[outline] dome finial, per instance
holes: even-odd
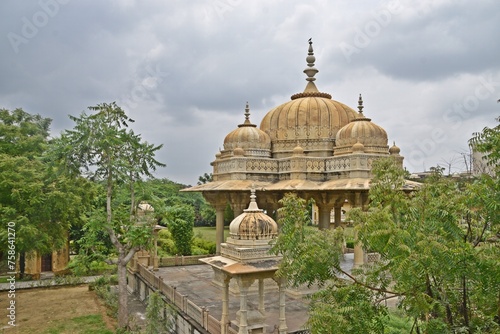
[[[363,117],[363,107],[364,109],[362,96],[360,93],[358,101],[358,108],[359,112]]]
[[[259,209],[257,204],[256,201],[256,195],[255,184],[253,183],[252,185],[250,198],[250,202],[248,208],[243,212],[252,211],[263,211]]]
[[[315,58],[313,49],[312,44],[312,39],[311,37],[308,41],[309,45],[308,51],[308,55],[306,58],[307,65],[308,67],[303,71],[308,77],[305,79],[309,82],[315,81],[316,80],[314,77],[317,72],[320,72],[314,67],[315,65]]]
[[[249,118],[250,114],[249,104],[247,100],[245,110],[244,116],[245,114],[245,123],[250,123],[250,122]]]
[[[249,120],[250,114],[249,104],[250,103],[246,102],[245,110],[244,115],[245,115],[245,119],[243,123],[238,125],[238,127],[256,127],[256,125],[251,123],[250,118]]]

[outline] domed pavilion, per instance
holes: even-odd
[[[237,217],[250,203],[250,190],[255,184],[258,206],[271,215],[278,209],[280,200],[285,193],[292,192],[305,199],[314,199],[318,210],[318,224],[321,229],[340,226],[342,207],[367,207],[370,186],[372,163],[379,158],[391,156],[402,166],[403,158],[395,145],[389,148],[387,132],[364,115],[363,99],[359,94],[357,111],[343,103],[333,100],[330,94],[319,91],[315,83],[318,71],[315,67],[315,58],[311,40],[306,59],[307,66],[304,71],[307,83],[303,92],[292,95],[290,100],[272,109],[264,116],[259,127],[251,122],[248,104],[246,105],[244,122],[225,137],[223,149],[216,154],[213,163],[213,182],[191,187],[185,191],[198,191],[216,208],[217,253],[220,254],[223,241],[224,210],[228,202]],[[355,256],[355,264],[363,264],[363,255],[359,249]],[[405,187],[410,191],[415,185],[409,181]]]

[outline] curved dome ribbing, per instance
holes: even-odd
[[[365,153],[377,153],[388,154],[388,140],[387,133],[383,128],[372,122],[370,118],[365,117],[362,112],[363,106],[361,95],[359,101],[359,112],[358,117],[342,128],[337,132],[336,139],[335,155],[340,155],[350,153],[352,152],[352,147],[357,143],[363,144]]]
[[[277,140],[288,140],[333,139],[340,128],[347,124],[356,117],[357,113],[352,109],[346,105],[331,99],[312,95],[312,96],[298,98],[283,104],[275,108],[268,112],[261,122],[260,129],[268,134],[273,142]]]
[[[249,109],[247,103],[245,111],[245,123],[238,125],[238,128],[229,133],[224,140],[224,150],[228,151],[232,151],[236,149],[242,149],[245,153],[247,155],[270,156],[271,144],[271,139],[266,133],[256,127],[256,125],[251,123],[249,119]]]
[[[271,139],[273,156],[278,158],[290,156],[293,152],[293,148],[299,145],[304,148],[305,153],[310,156],[332,156],[337,131],[352,120],[356,118],[357,112],[346,105],[332,99],[330,94],[319,92],[314,82],[314,76],[318,71],[314,66],[315,59],[312,47],[312,43],[310,40],[308,54],[306,59],[308,67],[303,71],[307,76],[307,84],[304,92],[292,95],[291,100],[269,111],[261,122],[260,129],[269,135]]]
[[[276,238],[278,231],[278,225],[272,218],[263,212],[263,210],[259,209],[256,202],[255,190],[252,189],[249,206],[243,213],[238,216],[230,223],[229,230],[230,237],[234,240],[270,240]]]

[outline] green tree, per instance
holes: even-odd
[[[194,211],[192,207],[187,205],[177,205],[167,209],[167,224],[175,243],[178,254],[183,255],[191,255],[194,233],[193,229],[194,223]]]
[[[498,268],[498,244],[493,247],[483,242],[499,227],[485,216],[485,205],[480,203],[481,194],[492,194],[492,189],[479,180],[471,185],[467,184],[461,185],[452,179],[443,177],[441,168],[434,169],[434,173],[419,190],[411,196],[406,196],[400,186],[400,171],[388,160],[381,160],[375,166],[374,185],[370,194],[371,204],[368,212],[353,210],[351,217],[360,223],[359,235],[365,247],[380,254],[385,261],[364,274],[374,280],[381,275],[391,277],[392,289],[403,299],[400,306],[414,321],[414,328],[429,333],[466,332],[493,332],[499,328],[493,321],[495,314],[485,301],[499,294]],[[393,182],[384,182],[386,174],[395,177]]]
[[[498,175],[500,160],[500,117],[497,117],[496,120],[499,124],[492,128],[485,127],[482,132],[474,133],[473,137],[468,143],[475,148],[479,152],[485,153],[485,158],[487,161],[488,165],[495,167]]]
[[[199,176],[197,184],[199,185],[209,183],[207,182],[212,182],[213,178],[213,177],[212,173],[204,173],[203,175]]]
[[[377,286],[372,289],[365,289],[366,283],[350,274],[341,267],[343,234],[341,229],[321,231],[307,226],[311,217],[307,214],[307,202],[294,194],[288,193],[279,203],[283,206],[278,210],[280,233],[271,251],[275,254],[279,254],[283,256],[277,275],[285,278],[291,286],[296,287],[304,284],[310,286],[316,283],[322,288],[311,296],[311,302],[309,310],[309,319],[307,325],[312,333],[316,334],[337,333],[383,333],[383,319],[385,312],[383,306],[373,304],[374,298],[384,292]],[[363,312],[356,314],[356,308]]]
[[[387,322],[386,309],[380,302],[397,295],[401,301],[399,306],[413,322],[412,333],[500,333],[500,264],[499,223],[500,182],[497,177],[486,175],[470,183],[457,183],[454,179],[444,177],[440,168],[434,169],[434,173],[415,193],[407,194],[402,187],[405,173],[390,158],[374,162],[369,210],[352,209],[348,217],[357,224],[358,236],[365,248],[381,254],[381,261],[348,273],[340,266],[342,230],[328,231],[309,230],[303,227],[305,207],[303,200],[288,196],[283,199],[280,220],[281,232],[275,244],[275,252],[283,254],[283,261],[277,274],[286,276],[293,285],[318,283],[323,288],[312,296],[309,323],[312,333],[326,333],[338,331],[344,333],[383,333]]]
[[[117,254],[117,259],[119,295],[118,326],[124,328],[128,325],[126,267],[137,250],[151,243],[154,220],[140,220],[137,215],[136,188],[142,177],[152,177],[152,173],[158,166],[165,166],[155,159],[155,154],[163,145],[156,146],[145,142],[129,128],[129,123],[133,122],[115,102],[109,104],[103,103],[89,108],[94,114],[88,115],[84,112],[78,117],[69,116],[75,123],[74,129],[65,131],[57,141],[52,154],[60,162],[59,166],[67,174],[77,176],[84,175],[90,179],[102,183],[105,194],[105,203],[104,210],[96,213],[91,217],[93,224],[101,226],[108,234]],[[118,196],[118,190],[125,191],[128,195],[126,201]]]
[[[0,229],[0,249],[7,254],[8,238],[7,222],[11,221],[15,223],[15,252],[20,255],[20,275],[23,276],[25,254],[34,251],[44,254],[60,249],[64,246],[67,239],[67,233],[71,225],[77,225],[81,223],[84,211],[90,206],[90,199],[93,193],[93,186],[81,177],[71,180],[65,177],[56,177],[49,164],[45,161],[45,154],[49,143],[48,139],[51,120],[38,115],[32,115],[18,108],[12,111],[0,109],[0,215],[1,219],[4,223]]]
[[[215,225],[215,211],[206,201],[200,193],[190,192],[182,192],[181,190],[189,186],[187,186],[164,178],[165,179],[151,179],[146,181],[149,190],[149,194],[146,194],[145,200],[155,199],[155,201],[162,202],[161,207],[169,207],[177,205],[188,205],[193,207],[195,213],[194,226]],[[160,221],[160,224],[166,225],[167,224]],[[164,215],[160,215],[161,218]]]

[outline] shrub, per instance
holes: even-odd
[[[108,264],[101,260],[93,259],[87,256],[81,255],[76,255],[69,261],[68,268],[74,275],[79,276],[87,276],[105,274],[110,274],[116,270],[116,265],[112,265]]]
[[[198,236],[193,239],[193,254],[196,255],[194,249],[195,248],[199,248],[204,250],[207,251],[199,254],[215,254],[216,250],[216,245],[214,242],[206,240],[199,236]]]
[[[170,239],[159,239],[158,241],[159,255],[174,255],[178,252],[177,251],[174,240]]]
[[[98,278],[92,283],[89,284],[89,290],[94,290],[98,296],[102,299],[106,306],[108,315],[115,317],[117,316],[118,306],[118,294],[110,287],[117,284],[118,280],[116,275],[106,275]]]

